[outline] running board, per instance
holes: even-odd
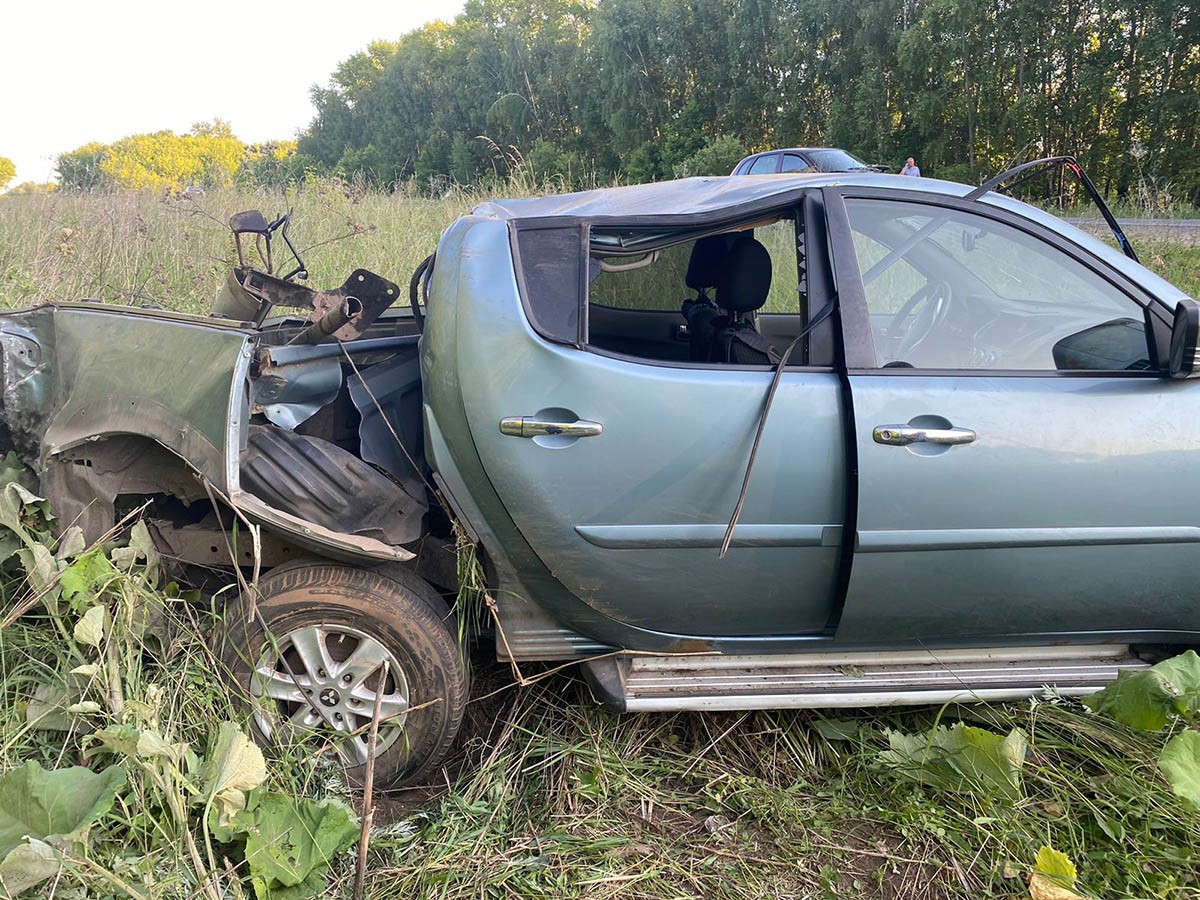
[[[616,709],[631,711],[726,710],[851,707],[928,704],[1016,699],[1031,696],[1050,686],[1063,695],[1085,695],[1115,680],[1121,671],[1147,667],[1123,645],[827,653],[749,656],[695,655],[633,655],[611,656],[583,663],[597,697]]]

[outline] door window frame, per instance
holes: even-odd
[[[661,240],[648,243],[628,252],[630,257],[638,257],[656,249],[698,239],[703,236],[735,230],[742,224],[752,224],[767,215],[789,216],[797,229],[793,249],[796,254],[792,264],[799,266],[800,235],[798,226],[810,208],[817,214],[825,216],[820,192],[813,190],[818,205],[806,203],[809,191],[788,198],[777,206],[765,207],[752,214],[707,223],[680,240]],[[582,289],[580,323],[580,342],[575,349],[639,365],[714,372],[771,372],[775,365],[701,362],[696,361],[657,359],[629,355],[597,346],[590,341],[589,324],[591,303],[590,284],[585,283]],[[803,282],[808,293],[797,301],[797,312],[803,329],[811,316],[836,296],[836,288],[806,275]],[[807,361],[808,351],[814,335],[810,334],[797,349],[784,371],[791,372],[831,372],[837,370],[838,347],[835,334],[831,361],[827,364],[813,364]],[[590,235],[593,227],[610,227],[618,223],[592,220],[586,226],[585,247],[591,247]],[[826,267],[832,268],[832,248],[828,241],[815,251],[824,255]],[[814,251],[810,245],[806,227],[804,242],[807,270],[812,265],[808,258]],[[670,312],[662,311],[624,310],[635,315],[640,312]],[[644,224],[633,220],[620,220],[633,226]],[[662,224],[656,216],[647,220]],[[615,251],[612,256],[626,255]],[[681,227],[680,233],[688,229]]]
[[[830,251],[839,301],[842,344],[848,373],[855,375],[970,377],[1109,377],[1162,378],[1166,367],[1172,319],[1172,312],[1163,302],[1104,261],[1049,228],[1009,210],[977,200],[969,201],[953,196],[921,191],[900,191],[853,186],[823,188]],[[950,368],[881,368],[878,363],[867,300],[846,203],[848,199],[878,200],[916,204],[983,217],[1015,229],[1054,248],[1085,267],[1142,308],[1149,335],[1149,348],[1155,368],[1144,370],[1091,370]]]

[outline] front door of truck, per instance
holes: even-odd
[[[732,546],[723,559],[717,555],[735,503],[772,373],[770,366],[687,362],[688,335],[679,312],[691,242],[664,249],[653,262],[621,271],[621,260],[601,273],[595,263],[587,291],[593,308],[605,301],[582,348],[544,339],[523,316],[517,330],[495,348],[502,354],[463,374],[463,398],[480,458],[508,513],[549,571],[580,600],[609,617],[656,632],[703,636],[801,635],[822,633],[833,610],[840,561],[846,485],[840,383],[831,366],[789,367],[778,391]],[[755,229],[755,237],[769,249],[773,271],[771,299],[759,316],[791,316],[772,323],[775,331],[799,331],[801,318],[794,223],[790,216]]]
[[[859,479],[855,554],[838,641],[932,641],[1196,629],[1195,573],[1200,562],[1200,495],[1192,460],[1200,439],[1200,385],[1162,379],[1154,332],[1166,311],[1099,260],[1053,233],[986,204],[868,192],[847,192],[829,202],[853,406]]]

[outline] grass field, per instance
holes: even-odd
[[[260,207],[269,219],[291,208],[294,213],[293,235],[310,270],[309,283],[318,288],[337,287],[354,268],[367,267],[404,286],[416,265],[435,248],[441,231],[485,197],[457,191],[436,200],[412,194],[387,195],[328,180],[286,195],[251,191],[214,191],[194,201],[171,199],[152,194],[0,196],[0,307],[89,298],[130,305],[155,304],[190,312],[205,312],[235,255],[226,223],[232,211]],[[1168,239],[1153,230],[1130,234],[1143,261],[1152,269],[1195,297],[1200,291],[1200,228],[1193,237]],[[530,186],[518,186],[514,192],[529,193]]]
[[[1077,894],[1097,898],[1200,898],[1200,813],[1172,793],[1155,763],[1167,734],[1136,732],[1060,697],[985,706],[889,710],[616,716],[597,707],[577,675],[525,669],[520,687],[506,668],[488,664],[486,646],[476,656],[477,683],[459,748],[445,768],[422,784],[387,796],[371,842],[365,896],[376,898],[939,898],[1027,897],[1035,855],[1044,844],[1067,854],[1078,868]],[[0,197],[0,303],[10,306],[81,297],[203,311],[230,262],[233,249],[223,222],[234,209],[260,206],[269,215],[294,206],[297,238],[317,286],[338,285],[353,267],[365,265],[403,283],[449,223],[478,199],[463,194],[435,200],[364,193],[327,183],[291,197],[217,193],[189,203],[145,195]],[[147,599],[131,574],[104,583],[108,616],[127,625],[93,650],[81,637],[82,609],[36,607],[0,628],[0,767],[5,773],[34,758],[48,768],[115,758],[95,754],[94,730],[128,726],[153,731],[170,747],[185,743],[200,757],[215,755],[215,722],[240,716],[216,678],[204,635],[216,628],[216,616],[201,604],[169,600],[153,642],[130,610]],[[62,872],[25,897],[252,897],[237,858],[207,853],[207,831],[188,784],[204,782],[175,751],[130,756],[128,789],[90,829],[85,851],[70,854]],[[929,736],[933,727],[960,722],[1003,736],[1018,729],[1029,748],[1006,782],[985,774],[949,779],[896,764],[896,734]],[[291,797],[356,799],[330,766],[286,747],[267,752],[267,787]],[[74,684],[84,676],[87,707],[62,732],[28,725],[38,686]],[[1148,264],[1193,294],[1200,290],[1200,247],[1162,240],[1137,245]],[[349,898],[355,859],[353,849],[336,855],[327,896]],[[11,565],[2,597],[6,614],[31,595]]]

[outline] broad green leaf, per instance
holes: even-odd
[[[353,811],[341,801],[327,799],[319,802],[307,799],[296,799],[276,793],[255,791],[251,794],[247,807],[236,814],[223,834],[214,829],[214,835],[224,842],[243,834],[246,839],[245,854],[253,887],[259,900],[304,900],[326,894],[324,876],[332,859],[354,843],[359,834],[359,825]]]
[[[39,539],[26,528],[26,515],[39,516],[45,520],[51,518],[48,505],[44,499],[34,494],[18,482],[13,481],[5,484],[0,489],[0,525],[11,532],[27,547],[39,543]]]
[[[1158,765],[1174,793],[1195,807],[1200,808],[1200,732],[1188,730],[1175,735],[1167,742],[1160,755]]]
[[[116,796],[126,782],[125,772],[115,764],[98,773],[83,767],[45,770],[34,760],[0,777],[0,855],[6,856],[27,837],[44,840],[54,837],[69,841],[77,840],[82,831],[110,809]]]
[[[74,719],[67,711],[67,707],[79,700],[80,692],[64,685],[50,682],[44,682],[38,685],[26,709],[26,721],[33,728],[49,731],[69,731],[76,724]]]
[[[140,559],[145,561],[145,568],[150,575],[152,584],[156,584],[160,557],[156,547],[145,523],[139,519],[132,527],[127,547],[115,549],[112,553],[112,560],[115,566],[128,572]]]
[[[1184,653],[1158,663],[1152,669],[1163,681],[1167,690],[1174,695],[1175,711],[1182,716],[1194,716],[1200,713],[1200,656],[1193,650],[1189,650]]]
[[[854,720],[842,718],[821,718],[812,722],[813,726],[821,736],[830,741],[849,741],[857,739],[860,733],[860,724]]]
[[[151,729],[141,731],[137,741],[137,754],[142,757],[158,757],[172,760],[177,764],[181,763],[189,747],[187,742],[172,743],[168,742],[157,732]]]
[[[0,887],[5,897],[15,897],[57,874],[61,865],[62,855],[58,850],[41,840],[32,838],[26,843],[20,843],[0,861]]]
[[[1184,653],[1137,672],[1122,672],[1117,680],[1099,692],[1083,698],[1083,703],[1094,712],[1106,714],[1136,730],[1157,731],[1165,727],[1174,715],[1190,717],[1200,714],[1200,657],[1192,649]]]
[[[1039,849],[1035,858],[1035,867],[1038,872],[1051,878],[1064,886],[1074,887],[1077,877],[1077,868],[1066,854],[1044,844]]]
[[[218,820],[223,824],[236,812],[245,807],[246,801],[245,793],[261,785],[266,777],[265,763],[261,750],[232,722],[222,722],[219,727],[217,740],[202,772],[204,802],[215,802],[218,813]]]
[[[40,543],[33,543],[18,551],[17,555],[25,571],[31,587],[36,594],[44,594],[51,604],[58,598],[60,591],[60,567],[46,546]]]
[[[76,641],[87,646],[99,647],[104,638],[107,622],[107,608],[101,605],[89,607],[74,629],[74,636]]]
[[[1158,731],[1165,727],[1174,711],[1174,695],[1168,690],[1163,681],[1151,668],[1135,672],[1122,671],[1115,681],[1100,691],[1082,698],[1083,704],[1093,712],[1106,715],[1134,729],[1149,731]]]
[[[94,548],[78,558],[63,571],[60,582],[64,599],[72,601],[74,608],[81,608],[88,605],[108,587],[120,574],[100,548]]]
[[[880,759],[904,776],[924,784],[950,791],[971,791],[1012,801],[1019,799],[1022,791],[1021,773],[1027,746],[1025,735],[1015,728],[1006,736],[959,723],[949,728],[939,727],[929,734],[906,735],[895,731],[888,732],[890,749],[880,754]]]

